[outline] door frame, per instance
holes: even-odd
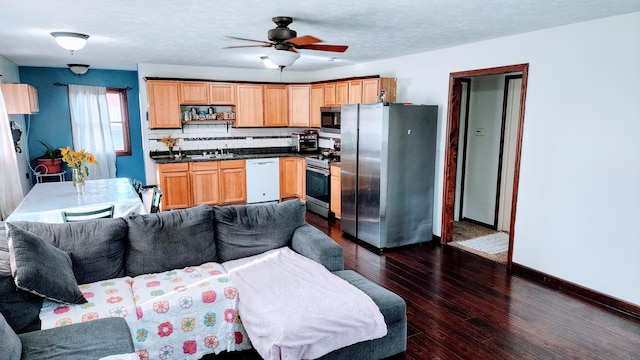
[[[520,64],[450,73],[448,108],[446,131],[447,144],[445,146],[445,157],[442,211],[441,238],[441,244],[445,244],[452,240],[455,203],[457,153],[458,144],[461,92],[462,88],[461,84],[463,78],[486,75],[495,75],[516,72],[522,72],[522,82],[516,147],[513,190],[507,269],[511,269],[512,261],[512,253],[516,215],[516,211],[521,155],[524,117],[529,63]]]

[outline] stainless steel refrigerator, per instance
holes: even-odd
[[[382,250],[432,240],[437,117],[437,106],[378,103],[342,105],[341,111],[341,231]]]

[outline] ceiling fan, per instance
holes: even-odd
[[[276,27],[268,31],[268,37],[269,41],[263,41],[237,37],[232,36],[228,36],[229,38],[246,41],[261,43],[260,45],[250,45],[230,46],[224,48],[272,47],[278,51],[274,51],[269,58],[281,69],[286,66],[290,66],[300,56],[297,52],[297,49],[314,50],[333,52],[343,52],[347,50],[348,46],[342,45],[335,45],[319,44],[323,40],[308,35],[297,37],[297,32],[288,27],[293,21],[292,17],[282,16],[276,16],[271,19],[276,25]]]

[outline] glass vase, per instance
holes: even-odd
[[[168,147],[169,153],[169,158],[172,159],[174,158],[173,151],[173,147]]]
[[[75,188],[77,195],[83,195],[85,191],[85,175],[83,172],[81,168],[72,168],[72,181],[73,185]]]

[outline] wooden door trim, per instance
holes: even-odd
[[[453,231],[453,217],[455,206],[456,167],[459,127],[460,104],[461,82],[462,78],[486,75],[495,75],[514,72],[522,72],[522,81],[519,118],[518,119],[518,129],[516,141],[516,147],[513,192],[507,268],[511,269],[513,243],[516,214],[516,208],[520,168],[526,93],[529,66],[527,63],[498,67],[472,70],[450,73],[448,108],[446,131],[448,142],[445,147],[445,161],[444,174],[441,234],[440,240],[442,245],[452,240]]]

